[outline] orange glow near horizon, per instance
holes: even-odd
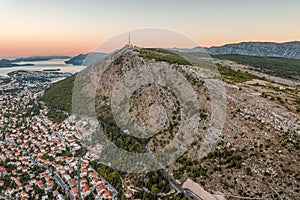
[[[49,40],[33,39],[26,39],[24,40],[20,39],[18,40],[14,39],[10,39],[3,40],[3,38],[0,38],[0,57],[8,57],[29,56],[33,56],[38,55],[42,56],[49,55],[70,55],[70,56],[88,52],[93,49],[96,45],[96,41],[92,40],[81,41],[77,41],[54,39]]]
[[[27,39],[22,40],[22,37],[18,40],[10,38],[11,39],[0,38],[0,57],[16,57],[33,56],[40,55],[38,56],[55,55],[64,55],[73,56],[78,54],[87,52],[94,51],[97,46],[101,45],[101,43],[107,41],[103,38],[102,41],[97,41],[97,39],[93,39],[85,40],[84,39],[72,41],[70,40],[63,40],[59,39],[55,40],[53,39],[50,41]],[[227,44],[237,43],[244,42],[275,42],[280,43],[292,41],[299,41],[300,39],[298,38],[288,40],[284,39],[278,40],[274,39],[270,39],[262,40],[258,39],[246,40],[231,40],[213,39],[205,41],[197,40],[198,45],[202,47],[221,46]],[[113,50],[114,47],[117,48],[117,44],[112,47],[106,46],[103,52],[107,52]],[[169,46],[167,41],[162,47],[174,47],[171,42]],[[134,45],[139,45],[140,42],[138,42]],[[133,43],[135,42],[133,37]],[[193,46],[188,46],[191,48]]]
[[[52,39],[49,41],[47,40],[28,38],[23,39],[23,38],[16,39],[12,38],[7,39],[5,38],[0,38],[0,57],[11,57],[26,56],[30,56],[41,55],[39,56],[48,55],[67,55],[71,56],[92,51],[99,45],[107,39],[102,39],[102,41],[97,41],[97,39],[92,39],[86,40],[82,38],[81,39],[70,40],[58,39],[56,40]],[[219,39],[203,41],[195,39],[198,44],[203,47],[220,46],[227,44],[243,42],[277,42],[279,43],[293,41],[299,41],[299,38],[291,38],[290,40],[282,39],[277,40],[275,39],[268,39],[262,40],[258,39],[246,40],[225,40]],[[168,46],[168,42],[166,42],[164,46],[172,47],[172,43]],[[110,47],[106,47],[106,52],[110,50]],[[133,37],[133,43],[135,42]],[[189,47],[192,48],[192,46]]]

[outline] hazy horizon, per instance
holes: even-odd
[[[23,55],[17,56],[4,56],[0,55],[0,59],[13,59],[23,57],[27,57],[44,56],[68,56],[72,57],[81,54],[85,54],[91,52],[108,53],[112,52],[117,49],[115,49],[111,51],[98,51],[94,49],[89,50],[91,51],[82,52],[78,52],[80,53],[70,55],[64,54],[52,54],[38,55],[40,54],[34,55],[29,55],[21,56]],[[263,42],[272,43],[277,43],[282,44],[280,43],[296,42],[300,42],[300,41],[287,41],[281,42],[263,41],[241,41],[237,42],[229,43],[218,45],[214,45],[206,47],[202,46],[195,46],[188,49],[190,49],[198,47],[207,48],[223,46],[227,44],[237,44],[245,42],[256,42],[265,43]],[[179,47],[173,46],[175,47],[169,47],[172,48],[181,48]],[[136,45],[139,47],[142,47],[140,46]]]
[[[156,0],[150,1],[141,0],[123,1],[119,0],[113,1],[58,1],[44,1],[30,0],[26,1],[16,0],[0,0],[0,16],[2,20],[1,25],[2,29],[0,33],[0,57],[10,57],[54,55],[67,55],[71,56],[91,51],[100,44],[112,36],[128,30],[145,27],[159,27],[177,31],[193,39],[202,47],[221,46],[225,44],[245,42],[275,42],[280,43],[300,40],[299,12],[300,2],[295,0],[237,1],[239,0],[217,1],[200,0],[182,1],[172,0],[160,1]],[[173,41],[168,41],[171,48]]]

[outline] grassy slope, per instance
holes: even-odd
[[[144,58],[150,59],[154,59],[158,61],[162,61],[167,62],[170,64],[190,65],[192,64],[189,62],[184,58],[170,51],[162,49],[152,49],[148,48],[150,49],[142,49],[140,52],[140,56]]]
[[[220,66],[218,66],[218,69],[221,75],[223,81],[230,83],[232,82],[235,83],[240,83],[250,81],[255,78],[257,78],[257,79],[259,78],[249,73],[242,72],[233,70],[233,69],[228,68]]]
[[[224,60],[229,60],[234,61],[241,64],[248,65],[259,71],[276,76],[284,78],[290,78],[294,79],[296,77],[300,77],[300,60],[298,59],[276,58],[278,57],[262,57],[254,56],[234,55],[213,55],[212,57]]]

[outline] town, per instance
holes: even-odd
[[[0,125],[1,129],[0,142],[0,198],[11,199],[115,199],[118,193],[114,187],[106,180],[91,166],[90,162],[97,159],[96,155],[91,152],[82,152],[83,148],[79,141],[81,135],[73,123],[67,120],[59,124],[52,121],[47,115],[50,109],[45,106],[41,105],[38,99],[51,84],[56,81],[72,75],[69,73],[45,72],[31,71],[15,71],[0,79]]]

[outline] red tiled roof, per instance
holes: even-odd
[[[132,195],[132,192],[128,189],[127,188],[126,192],[128,195]]]
[[[83,189],[84,192],[86,192],[90,190],[91,189],[87,186],[86,185]]]
[[[81,180],[81,184],[84,184],[88,181],[84,178],[82,179]]]
[[[83,165],[87,165],[88,163],[88,162],[83,160],[81,164]]]
[[[78,187],[74,187],[73,186],[72,191],[75,197],[76,196],[77,196],[78,191],[77,188]]]
[[[103,184],[101,184],[98,186],[99,190],[105,190],[105,188]]]
[[[111,191],[107,190],[106,192],[105,190],[105,194],[106,198],[108,198],[112,196]]]
[[[50,176],[46,175],[45,178],[48,182],[50,180]]]
[[[76,182],[72,177],[70,180],[69,178],[69,183],[71,186],[76,184]]]
[[[89,176],[95,177],[97,175],[93,172],[89,172]]]
[[[6,168],[2,167],[1,166],[0,171],[1,173],[6,172]]]

